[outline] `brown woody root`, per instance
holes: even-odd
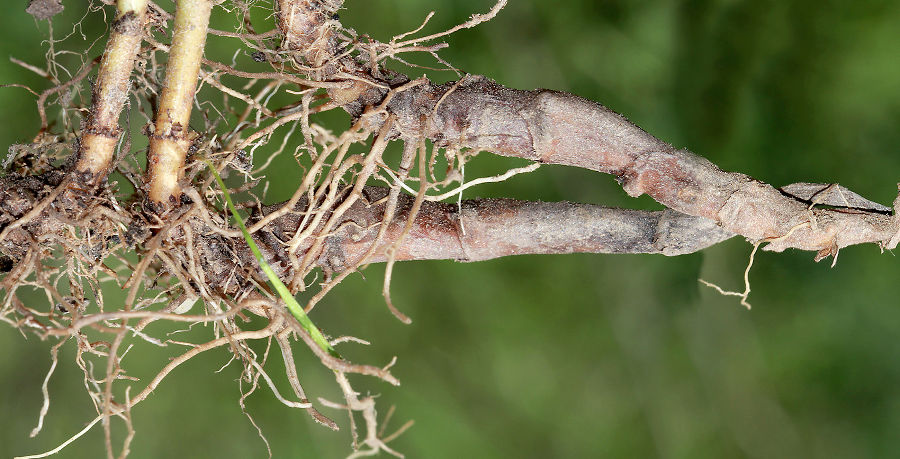
[[[732,237],[710,220],[669,210],[653,212],[610,208],[590,204],[530,202],[507,199],[479,199],[462,202],[461,210],[456,204],[425,202],[415,217],[411,229],[395,252],[395,260],[451,259],[461,261],[476,261],[519,254],[590,253],[649,253],[676,255],[694,252]],[[186,218],[183,225],[172,228],[165,244],[174,259],[197,264],[183,268],[192,272],[201,271],[209,288],[232,296],[252,290],[250,276],[265,284],[265,277],[239,233],[233,237],[220,234],[225,222],[218,215],[204,217],[203,207],[195,207],[196,216]],[[0,243],[0,251],[14,261],[22,259],[34,240],[46,240],[66,232],[66,223],[85,211],[83,205],[58,199],[35,216],[27,213],[60,183],[60,175],[54,174],[52,183],[41,183],[40,178],[8,176],[0,179],[0,223],[6,230]],[[341,271],[357,265],[376,239],[384,214],[389,188],[365,187],[362,198],[347,210],[337,228],[327,236],[316,263],[330,271]],[[278,218],[264,229],[254,233],[254,238],[273,268],[286,283],[295,275],[283,246],[295,235],[307,204],[301,201],[293,212]],[[398,199],[396,213],[370,263],[387,260],[385,250],[399,239],[414,201],[412,196],[402,195]],[[97,219],[82,219],[81,224],[93,232],[95,241],[133,239],[133,229],[122,235],[113,223]],[[300,253],[309,250],[311,242],[299,247]],[[276,205],[266,209],[264,213],[281,207]],[[218,226],[219,232],[212,230],[210,223]]]
[[[454,203],[424,202],[416,214],[411,228],[394,252],[394,261],[450,259],[458,261],[477,261],[522,254],[600,253],[644,253],[674,256],[698,251],[734,236],[707,219],[689,216],[671,210],[645,211],[610,208],[596,205],[561,202],[532,202],[507,199],[477,199],[462,201],[461,208]],[[384,217],[389,188],[365,187],[362,198],[345,212],[341,225],[328,236],[318,258],[318,265],[333,273],[357,267],[376,240]],[[284,268],[288,266],[283,253],[276,253],[298,230],[307,203],[300,202],[296,212],[276,219],[267,229],[254,235],[268,257]],[[399,240],[414,203],[414,196],[399,195],[394,217],[369,262],[387,262],[387,249]],[[291,277],[286,271],[280,271],[281,277]],[[238,242],[236,251],[246,252]]]
[[[461,261],[478,261],[519,254],[601,253],[651,253],[671,256],[695,252],[734,236],[709,220],[669,210],[655,212],[612,208],[595,205],[564,202],[532,202],[509,199],[477,199],[463,201],[460,208],[456,203],[425,202],[416,215],[411,229],[394,254],[396,261],[450,259]],[[367,187],[364,192],[366,201],[353,206],[346,214],[342,229],[331,235],[319,263],[338,272],[349,266],[356,266],[376,238],[384,213],[389,188]],[[386,262],[386,249],[398,240],[407,220],[414,201],[414,196],[400,195],[396,213],[381,244],[370,261]],[[293,234],[288,220],[278,221],[278,234]]]
[[[743,174],[723,171],[707,160],[687,150],[679,150],[647,133],[620,115],[599,104],[570,94],[548,90],[525,91],[506,88],[482,76],[468,76],[459,81],[437,86],[425,81],[406,90],[392,93],[386,113],[396,117],[394,129],[404,139],[429,138],[439,147],[466,148],[549,163],[575,166],[615,175],[631,197],[647,194],[672,210],[716,221],[724,230],[742,235],[754,242],[769,242],[765,249],[776,251],[792,248],[815,251],[817,260],[837,253],[840,248],[856,244],[873,242],[892,250],[900,240],[900,220],[879,209],[853,207],[830,209],[815,208],[815,200],[806,200]],[[338,24],[330,18],[330,8],[305,0],[278,0],[281,11],[279,27],[286,38],[286,47],[308,58],[304,51],[315,51],[318,65],[327,61],[331,47],[325,45]],[[380,77],[376,68],[368,69],[353,61],[342,61],[345,74],[355,74],[358,82],[371,79],[376,85],[366,87],[357,83],[351,89],[330,91],[331,101],[358,117],[363,107],[378,105],[387,94],[375,86],[396,87],[404,83]],[[495,4],[495,10],[506,4],[502,1]]]
[[[426,82],[394,95],[387,111],[396,117],[395,125],[403,138],[427,137],[441,147],[468,148],[547,163],[570,165],[615,175],[629,195],[636,196],[646,193],[665,206],[683,213],[713,220],[727,231],[742,235],[753,241],[772,241],[766,249],[776,251],[792,248],[816,251],[818,259],[834,254],[841,248],[855,244],[875,242],[888,249],[896,248],[899,220],[883,212],[860,209],[818,209],[767,184],[743,174],[723,171],[707,160],[686,150],[679,150],[647,133],[620,115],[599,104],[570,94],[548,90],[525,91],[506,88],[482,76],[467,76],[458,82],[436,85]]]

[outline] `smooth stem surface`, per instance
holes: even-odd
[[[178,202],[180,192],[178,181],[181,177],[186,154],[191,142],[189,134],[189,123],[207,32],[212,5],[210,0],[182,0],[177,2],[173,37],[166,74],[165,85],[162,92],[157,113],[154,132],[150,140],[147,185],[149,199],[163,208]]]
[[[118,126],[118,120],[129,92],[129,78],[142,38],[146,15],[148,0],[120,0],[117,5],[117,11],[110,36],[100,67],[93,93],[90,114],[85,122],[76,168],[77,173],[89,173],[93,183],[98,183],[106,176],[121,132]]]

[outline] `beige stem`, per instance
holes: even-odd
[[[181,177],[186,154],[191,142],[189,134],[189,123],[208,26],[212,3],[208,0],[179,0],[176,7],[174,30],[166,74],[165,84],[160,99],[154,131],[150,139],[150,150],[148,156],[147,190],[150,201],[158,205],[161,210],[177,203],[181,194],[178,182]]]
[[[99,183],[107,174],[121,130],[118,126],[119,116],[129,93],[129,77],[142,39],[148,0],[119,0],[117,4],[117,13],[102,61],[93,93],[91,111],[85,122],[79,145],[78,159],[75,168],[77,172],[89,175],[87,180],[94,184]]]

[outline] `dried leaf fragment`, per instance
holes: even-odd
[[[850,190],[838,184],[826,184],[799,182],[782,187],[781,191],[800,200],[815,204],[882,212],[891,212],[891,208],[869,200]]]

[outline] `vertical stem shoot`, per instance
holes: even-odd
[[[151,136],[148,163],[147,189],[149,199],[161,209],[177,203],[180,196],[179,180],[183,174],[182,170],[191,140],[189,133],[189,121],[198,79],[200,65],[206,38],[212,4],[210,0],[179,0],[176,6],[173,36],[166,73],[165,84],[161,95],[157,113],[154,132]]]
[[[111,29],[110,38],[101,62],[96,85],[93,91],[91,108],[82,131],[75,171],[88,176],[87,180],[94,184],[100,183],[108,172],[115,147],[121,133],[118,123],[120,114],[129,93],[129,77],[142,39],[148,0],[118,0],[117,5],[117,13]]]

